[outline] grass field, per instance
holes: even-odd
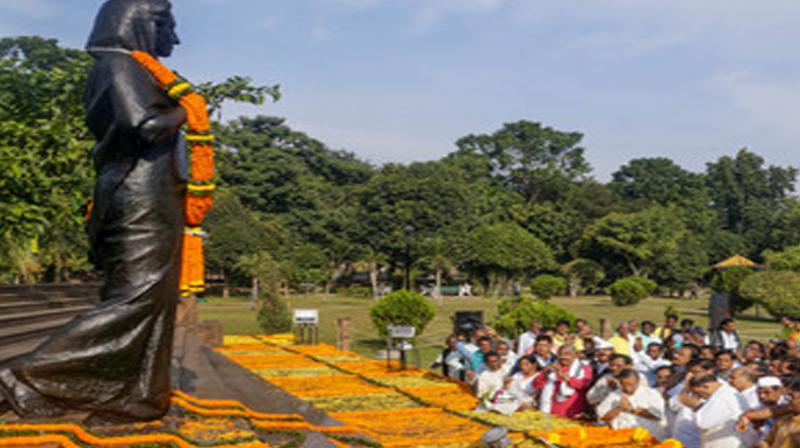
[[[608,297],[553,298],[551,302],[568,309],[579,317],[585,318],[599,331],[599,318],[610,319],[614,324],[623,320],[635,319],[662,322],[664,310],[670,305],[677,310],[681,318],[691,318],[704,328],[707,323],[707,300],[686,300],[655,298],[647,299],[632,307],[615,307]],[[320,311],[320,338],[322,342],[335,343],[335,323],[337,318],[348,317],[352,319],[352,339],[354,351],[367,356],[374,356],[378,350],[385,346],[385,340],[379,339],[369,317],[369,308],[373,302],[365,299],[355,299],[334,295],[327,297],[319,295],[291,296],[287,301],[291,308],[314,308]],[[418,340],[423,368],[428,365],[438,353],[446,336],[452,331],[451,317],[456,310],[483,310],[485,321],[491,322],[499,299],[479,298],[445,298],[434,302],[438,310],[437,315]],[[248,299],[236,297],[226,301],[213,297],[200,306],[199,316],[201,320],[215,319],[221,321],[226,334],[256,334],[260,332],[256,319],[256,311]],[[771,320],[755,317],[753,309],[748,314],[737,319],[742,338],[766,340],[779,334],[780,326]]]

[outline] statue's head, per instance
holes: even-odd
[[[180,43],[175,31],[176,23],[172,14],[170,0],[107,0],[101,8],[95,20],[94,28],[89,39],[88,47],[118,48],[134,51],[145,51],[155,56],[164,57],[170,56],[175,45]]]

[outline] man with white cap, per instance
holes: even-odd
[[[772,376],[766,376],[758,379],[757,384],[757,395],[762,407],[769,407],[782,405],[786,404],[787,401],[784,395],[784,390],[782,382],[778,377]]]
[[[610,343],[603,339],[597,337],[595,347],[594,356],[591,363],[593,371],[593,378],[599,378],[608,371],[610,358],[614,351],[614,347]]]
[[[759,402],[758,406],[752,409],[768,408],[785,405],[788,401],[784,394],[784,388],[782,382],[778,377],[772,376],[766,376],[758,379],[756,386],[756,390]],[[754,425],[758,431],[763,441],[768,436],[772,429],[776,419],[772,418],[764,421],[759,424]]]

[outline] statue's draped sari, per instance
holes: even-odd
[[[170,12],[167,0],[110,0],[101,9],[89,42],[89,50],[95,59],[86,94],[87,124],[97,140],[93,153],[97,176],[94,194],[94,206],[88,225],[92,261],[104,272],[105,280],[101,293],[102,304],[62,327],[36,350],[0,365],[0,401],[23,417],[53,417],[72,410],[89,412],[96,418],[116,421],[147,420],[161,417],[169,408],[171,355],[180,268],[180,256],[183,226],[182,203],[186,179],[186,152],[178,129],[169,129],[158,142],[148,141],[141,133],[143,123],[178,107],[139,64],[125,52],[132,50],[155,52],[157,20]]]

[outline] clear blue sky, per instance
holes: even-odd
[[[284,100],[259,108],[227,107],[226,119],[241,114],[267,113],[287,117],[290,125],[328,143],[331,147],[347,149],[376,164],[436,159],[453,150],[455,139],[466,134],[494,131],[504,122],[525,118],[585,134],[585,146],[597,178],[604,179],[629,158],[664,155],[693,170],[703,169],[705,162],[745,146],[765,156],[770,163],[798,165],[800,90],[800,0],[173,0],[183,43],[167,63],[194,80],[220,80],[235,74],[252,76],[258,83],[281,83]],[[100,0],[0,0],[0,36],[35,34],[57,38],[69,46],[83,47]]]

